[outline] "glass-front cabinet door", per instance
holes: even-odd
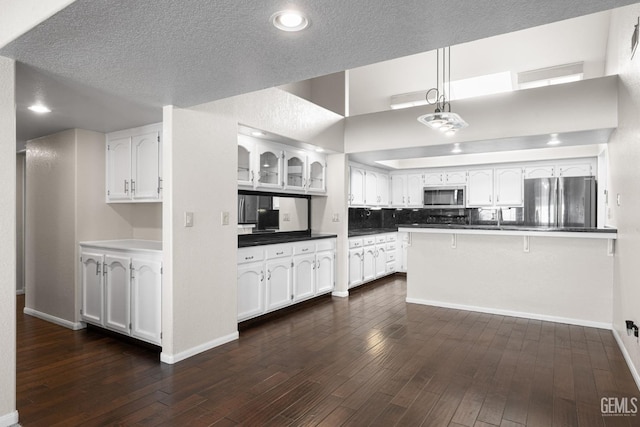
[[[285,152],[285,188],[288,189],[303,190],[306,183],[305,167],[306,163],[306,157],[305,155],[292,152]]]
[[[326,192],[326,160],[324,156],[316,155],[309,157],[307,191],[312,192]]]
[[[253,186],[255,173],[254,174],[252,158],[253,159],[255,144],[246,137],[242,135],[239,135],[237,151],[238,155],[237,178],[238,185],[247,186]]]
[[[257,179],[257,187],[261,187],[282,188],[283,184],[281,177],[281,164],[282,152],[278,150],[275,150],[268,146],[262,146],[259,150],[259,165],[258,169],[259,171]]]

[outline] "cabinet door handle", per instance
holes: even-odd
[[[97,263],[96,264],[96,275],[99,275],[101,272],[101,263],[99,262]]]
[[[161,177],[158,177],[158,184],[157,191],[159,195],[161,193],[159,192],[163,189],[162,186],[162,181],[163,181]]]
[[[267,270],[267,280],[270,280],[271,278],[271,271],[269,270]]]
[[[102,270],[103,275],[105,275],[106,277],[107,273],[107,267],[106,263],[103,263],[103,272]]]
[[[260,273],[260,282],[263,282],[265,277],[264,274],[264,273],[262,270]]]
[[[255,175],[253,169],[251,172],[251,181],[253,184],[255,177]]]
[[[276,255],[281,255],[285,252],[282,251],[280,252],[276,252]]]
[[[410,196],[407,196],[407,203],[410,204]]]
[[[489,199],[490,204],[492,201],[492,197],[490,194]]]
[[[403,196],[402,198],[402,202],[404,205],[405,201],[405,196]]]
[[[319,269],[320,267],[320,263],[318,260],[316,263],[316,268]]]
[[[125,194],[128,194],[128,180],[124,180],[124,190]]]
[[[132,179],[131,182],[131,190],[132,194],[135,194],[135,180]]]
[[[496,196],[496,202],[499,202],[499,196],[500,195]]]

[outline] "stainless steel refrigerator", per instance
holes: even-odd
[[[524,180],[524,221],[526,226],[561,227],[596,227],[596,179],[592,177],[561,177],[559,178],[540,178]]]

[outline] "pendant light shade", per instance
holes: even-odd
[[[469,126],[458,114],[451,112],[451,105],[446,93],[450,97],[450,46],[446,49],[442,48],[442,91],[440,88],[440,48],[436,52],[437,59],[436,64],[436,69],[437,73],[436,77],[437,83],[435,88],[431,88],[426,94],[427,103],[431,105],[435,105],[435,111],[432,113],[425,114],[417,118],[418,121],[433,129],[438,130],[449,136],[453,135],[459,130]],[[448,86],[448,91],[445,91],[445,76],[448,71],[448,76],[447,80]],[[447,64],[447,56],[448,58],[448,67]]]

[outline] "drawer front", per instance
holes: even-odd
[[[239,264],[260,261],[264,260],[264,247],[250,247],[248,248],[242,248],[238,249],[237,254],[237,263]]]
[[[361,238],[351,238],[353,239],[349,239],[349,247],[350,249],[354,248],[358,248],[363,246],[363,239]]]
[[[376,237],[374,236],[368,236],[363,238],[363,242],[364,246],[374,245],[376,240]]]
[[[319,251],[330,250],[334,250],[336,245],[335,243],[335,239],[322,239],[316,241],[316,250]]]
[[[385,243],[386,241],[386,235],[379,235],[375,236],[375,242],[379,244],[381,243]]]
[[[396,265],[395,261],[393,262],[388,262],[386,266],[386,272],[388,273],[392,273],[396,271]]]
[[[392,234],[387,234],[386,241],[389,242],[396,242],[397,240],[397,233],[390,233]]]
[[[388,262],[397,260],[396,259],[396,255],[395,251],[393,252],[387,252],[387,260]]]
[[[396,249],[396,243],[387,243],[386,246],[386,250],[389,251],[395,251]]]
[[[296,255],[307,254],[314,253],[316,250],[316,245],[315,241],[309,241],[307,242],[303,242],[294,244],[293,247],[293,253]]]
[[[270,245],[266,247],[266,252],[268,260],[269,259],[291,256],[293,251],[293,246],[290,244],[285,244],[281,245]]]

